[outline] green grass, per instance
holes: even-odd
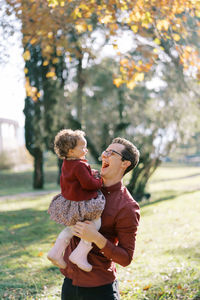
[[[0,196],[17,194],[18,193],[34,192],[35,191],[32,186],[33,171],[32,170],[28,170],[23,172],[16,172],[10,171],[4,170],[6,171],[0,171]],[[55,190],[59,189],[59,187],[56,182],[57,182],[57,168],[49,167],[44,169],[44,175],[45,180],[44,185],[44,190]]]
[[[199,226],[200,204],[200,168],[172,167],[163,166],[158,169],[152,178],[148,188],[151,193],[151,201],[141,204],[141,222],[138,233],[134,261],[126,268],[117,266],[122,300],[130,300],[141,299],[145,300],[170,299],[200,299],[200,243]],[[49,220],[46,210],[53,194],[28,198],[0,200],[0,299],[60,299],[60,292],[63,278],[58,269],[47,260],[46,255],[58,233],[62,227]]]

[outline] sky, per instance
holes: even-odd
[[[20,43],[17,42],[13,45],[8,47],[7,51],[8,55],[8,60],[5,64],[0,64],[0,93],[1,91],[0,98],[0,118],[7,118],[18,121],[20,127],[23,127],[24,123],[24,116],[23,112],[25,95],[24,82],[24,74],[23,76],[24,63],[22,55],[22,48],[20,48]]]

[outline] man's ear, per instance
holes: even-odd
[[[131,162],[127,160],[124,160],[122,163],[122,167],[125,171],[131,164]]]

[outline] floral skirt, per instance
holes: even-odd
[[[76,224],[76,222],[81,221],[88,220],[92,220],[96,219],[100,217],[105,206],[105,198],[101,191],[98,190],[98,197],[87,200],[79,201],[74,201],[65,199],[61,194],[56,195],[52,200],[48,209],[48,213],[50,214],[50,218],[56,222],[57,223],[62,224],[66,226],[71,226]]]

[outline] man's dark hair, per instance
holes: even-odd
[[[124,145],[125,148],[123,149],[121,153],[122,155],[122,161],[127,160],[131,162],[131,165],[125,170],[124,175],[136,167],[139,161],[140,153],[136,146],[129,141],[123,138],[118,137],[112,140],[112,144],[116,143]]]

